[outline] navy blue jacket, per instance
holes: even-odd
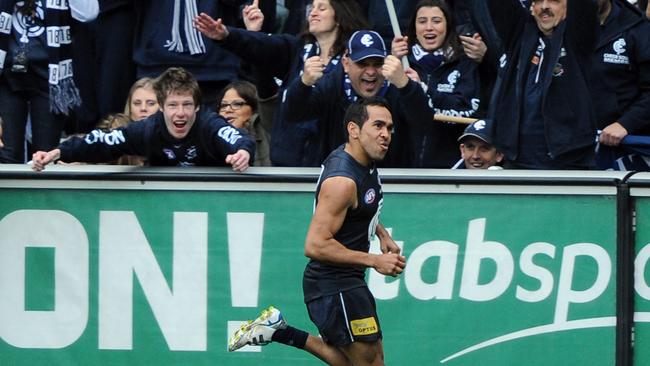
[[[409,53],[409,62],[412,68],[417,71],[421,79],[427,86],[427,93],[434,113],[462,117],[473,117],[479,108],[480,100],[480,83],[477,68],[477,64],[464,55],[447,63],[442,64],[430,74],[426,73],[418,64],[413,56]],[[459,158],[458,143],[457,139],[463,132],[466,126],[462,124],[437,122],[429,132],[433,135],[428,138],[437,143],[422,145],[424,150],[419,153],[423,158],[425,167],[432,168],[447,168],[455,163]]]
[[[284,92],[293,80],[299,76],[303,68],[306,43],[305,40],[290,34],[270,34],[229,27],[229,36],[220,43],[224,49],[229,50],[258,68],[259,73],[282,80],[282,85],[278,91],[279,98],[273,122],[271,148],[271,160],[275,166],[319,166],[322,161],[321,156],[314,151],[318,143],[318,133],[317,122],[313,120],[294,123],[288,123],[285,117]]]
[[[619,122],[626,128],[629,134],[650,134],[650,24],[636,7],[622,0],[613,0],[611,11],[602,28],[596,52],[593,57],[593,77],[591,78],[594,103],[597,121],[597,127],[601,129],[614,122]]]
[[[155,77],[170,67],[182,66],[190,72],[200,81],[229,81],[237,79],[239,68],[239,59],[233,54],[221,48],[218,44],[199,34],[206,48],[206,53],[192,55],[187,49],[184,25],[184,8],[181,12],[179,29],[185,50],[181,53],[168,50],[165,46],[168,41],[172,39],[172,32],[174,0],[138,0],[133,2],[135,6],[136,20],[135,36],[133,46],[133,59],[137,66],[137,73],[138,77],[148,76]],[[225,24],[234,24],[237,18],[238,5],[244,4],[244,0],[197,0],[197,8],[198,14],[204,12],[216,18],[224,18]]]
[[[343,84],[344,74],[343,66],[340,67],[326,75],[313,86],[307,86],[303,84],[300,78],[296,78],[289,87],[286,94],[287,121],[292,122],[313,118],[317,118],[319,122],[319,149],[322,162],[331,151],[347,141],[344,118],[345,112],[350,103],[344,92]],[[392,115],[394,126],[394,131],[390,148],[385,158],[379,165],[385,167],[422,167],[425,161],[415,153],[423,150],[421,143],[429,143],[420,137],[424,135],[431,136],[429,132],[433,123],[433,114],[424,91],[418,83],[410,80],[404,88],[399,89],[392,85],[388,87],[386,93],[383,97],[388,101]]]
[[[549,48],[549,58],[543,62],[554,67],[546,67],[539,79],[543,82],[542,111],[546,142],[549,152],[553,158],[565,153],[585,148],[595,144],[595,118],[588,83],[591,59],[596,42],[598,22],[596,2],[592,0],[567,0],[567,19],[560,23],[546,43]],[[518,151],[523,93],[527,70],[541,34],[529,10],[523,8],[518,0],[486,0],[495,28],[504,45],[505,53],[501,58],[498,78],[490,105],[490,115],[494,122],[494,145],[504,153],[507,160],[516,161]]]
[[[225,120],[214,112],[200,110],[197,114],[195,122],[187,136],[183,140],[178,140],[172,137],[167,130],[162,112],[157,113],[144,120],[132,122],[125,126],[109,132],[94,130],[84,137],[73,137],[63,142],[59,147],[61,151],[60,159],[65,162],[86,162],[97,163],[113,161],[124,155],[137,155],[146,157],[148,165],[155,166],[226,166],[225,159],[227,155],[232,154],[241,149],[248,151],[251,155],[250,162],[254,162],[255,142],[247,134],[234,128]]]

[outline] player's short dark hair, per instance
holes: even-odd
[[[356,102],[351,104],[346,110],[344,118],[344,131],[346,138],[348,137],[347,128],[348,122],[353,122],[361,128],[368,119],[369,117],[367,106],[377,106],[386,108],[390,112],[392,113],[388,104],[385,98],[378,96],[371,96],[373,97],[363,98]]]
[[[197,107],[201,104],[201,92],[196,78],[189,72],[183,68],[179,67],[170,67],[154,80],[154,89],[160,107],[163,107],[166,99],[171,93],[189,93],[192,95],[194,102]]]

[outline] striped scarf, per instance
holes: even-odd
[[[193,20],[198,14],[196,0],[174,0],[174,9],[172,25],[172,39],[166,41],[165,46],[169,51],[173,51],[181,53],[185,52],[185,47],[181,38],[181,31],[180,27],[181,21],[181,13],[184,9],[184,16],[182,20],[185,37],[185,42],[191,55],[206,53],[206,47],[200,34],[193,26]],[[181,2],[184,2],[184,6],[181,10]]]
[[[434,72],[437,68],[444,64],[446,60],[445,52],[440,48],[432,52],[428,52],[418,44],[414,44],[412,47],[412,51],[413,57],[416,61],[419,66],[423,69],[426,74],[430,74]],[[447,54],[453,55],[453,51],[450,47],[447,51]]]
[[[300,65],[300,69],[299,76],[302,76],[304,67],[303,66],[307,59],[313,56],[321,55],[320,47],[317,41],[312,43],[306,43],[303,47],[303,54],[301,58],[302,62],[302,65]],[[342,56],[339,54],[330,59],[329,63],[327,64],[323,73],[326,74],[334,70],[336,66],[340,61]]]
[[[70,26],[71,22],[71,13],[67,0],[41,0],[40,3],[45,5],[44,17],[46,29],[49,80],[50,112],[67,115],[75,106],[81,105],[81,99],[73,78],[71,38]],[[8,0],[0,0],[0,74],[3,70],[7,59],[7,53],[13,30],[12,23],[15,5],[22,5],[22,1]]]

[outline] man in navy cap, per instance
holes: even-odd
[[[497,166],[503,161],[503,154],[497,150],[492,143],[491,124],[491,120],[477,120],[468,126],[458,140],[460,144],[461,159],[451,169],[488,169],[492,167]]]
[[[302,76],[294,81],[287,90],[286,97],[287,122],[296,122],[308,119],[318,119],[319,137],[318,151],[322,161],[333,150],[345,142],[345,129],[344,112],[350,104],[361,98],[381,96],[386,99],[393,115],[395,129],[391,149],[381,165],[388,167],[418,167],[422,165],[415,152],[420,150],[417,145],[422,143],[420,136],[426,135],[421,131],[432,128],[433,113],[428,104],[428,99],[420,85],[407,77],[411,70],[405,72],[399,59],[387,53],[385,43],[377,32],[366,30],[361,30],[354,33],[348,41],[347,53],[343,58],[339,68],[324,75],[325,65],[319,56],[308,58],[305,62]]]

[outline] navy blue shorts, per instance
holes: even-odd
[[[380,324],[376,312],[375,300],[368,288],[364,286],[313,300],[307,303],[307,309],[312,322],[316,325],[323,340],[329,344],[339,347],[348,345],[354,342],[372,342],[382,338]]]

